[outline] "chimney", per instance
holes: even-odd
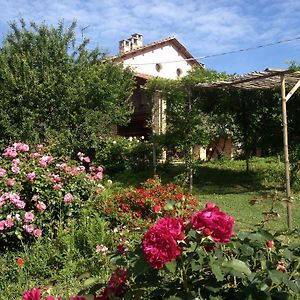
[[[131,49],[133,50],[143,46],[143,35],[138,33],[134,33],[136,34],[132,34],[130,41],[131,39]]]
[[[119,41],[119,53],[122,54],[127,52],[131,50],[131,41],[129,40],[123,40]]]

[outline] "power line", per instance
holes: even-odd
[[[260,45],[242,49],[225,52],[214,54],[204,56],[200,56],[191,58],[176,60],[172,61],[158,62],[138,63],[128,63],[128,65],[150,65],[159,63],[162,64],[175,63],[185,61],[190,61],[194,60],[203,59],[231,54],[253,50],[272,46],[279,44],[285,43],[297,40],[300,40],[300,36],[296,36],[298,37],[287,39],[286,39],[270,43]]]

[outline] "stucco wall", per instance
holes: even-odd
[[[128,58],[123,61],[124,66],[131,66],[136,72],[151,75],[156,77],[157,76],[170,79],[175,79],[178,77],[177,70],[180,69],[182,73],[181,73],[180,77],[185,76],[187,72],[191,70],[191,66],[188,62],[184,61],[184,57],[171,45],[165,45],[157,49],[150,50],[133,57]],[[161,67],[160,71],[157,70],[156,63],[160,63]],[[162,63],[168,61],[177,61],[173,63]],[[148,64],[148,63],[156,62],[153,64]]]

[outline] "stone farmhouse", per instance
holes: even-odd
[[[166,113],[165,115],[166,104],[165,100],[157,93],[154,97],[154,105],[156,109],[153,112],[151,130],[148,125],[149,113],[147,102],[148,98],[143,86],[150,78],[158,77],[170,79],[174,79],[185,76],[193,67],[198,67],[205,68],[204,64],[198,62],[179,40],[175,37],[168,37],[146,45],[143,42],[143,35],[136,33],[129,38],[119,41],[119,51],[118,55],[111,57],[114,62],[121,63],[126,67],[130,67],[135,72],[136,84],[136,88],[132,97],[132,101],[134,105],[134,113],[131,122],[125,127],[117,127],[117,134],[124,136],[143,136],[147,137],[151,134],[161,134],[165,132],[166,124]],[[208,150],[201,147],[197,147],[196,154],[200,159],[213,158],[220,152],[228,152],[228,156],[232,157],[231,150],[231,144],[224,144],[224,140],[212,143]]]

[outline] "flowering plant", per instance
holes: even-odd
[[[56,158],[46,151],[43,145],[37,145],[34,149],[23,143],[16,143],[6,148],[0,160],[0,229],[1,247],[15,243],[21,239],[29,240],[34,238],[38,238],[50,227],[54,228],[58,222],[63,225],[67,224],[69,218],[75,217],[79,207],[83,205],[83,201],[88,199],[97,186],[103,175],[103,171],[102,167],[89,166],[88,170],[82,165],[70,160],[66,157]],[[80,160],[88,161],[88,157],[84,156],[79,156]]]
[[[263,299],[276,298],[285,299],[296,296],[300,290],[300,245],[286,247],[270,233],[263,231],[233,234],[234,218],[221,211],[215,204],[209,202],[204,209],[192,215],[187,221],[177,217],[167,217],[160,219],[144,233],[141,244],[133,251],[128,251],[113,257],[113,261],[117,264],[118,268],[126,269],[126,280],[122,281],[122,295],[111,294],[111,296],[127,299],[222,299]],[[110,299],[106,292],[102,294],[103,299]]]
[[[132,227],[142,226],[143,227],[147,224],[151,224],[159,218],[164,217],[178,215],[184,219],[188,217],[191,212],[197,209],[199,202],[195,201],[192,195],[185,194],[180,186],[171,183],[163,185],[159,177],[155,176],[153,179],[151,178],[146,181],[138,188],[130,188],[110,198],[104,210],[107,216],[112,221],[110,222],[125,225],[129,225]]]

